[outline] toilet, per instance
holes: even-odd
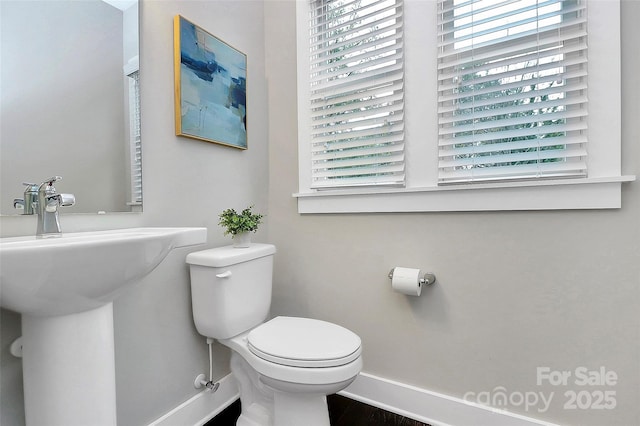
[[[239,385],[242,413],[237,422],[237,426],[329,426],[326,396],[344,389],[356,378],[362,367],[360,338],[348,329],[332,323],[313,319],[281,316],[268,320],[272,290],[273,258],[276,252],[275,246],[268,244],[252,244],[247,248],[222,247],[189,253],[186,260],[190,268],[194,324],[200,334],[215,339],[231,349],[231,370]]]

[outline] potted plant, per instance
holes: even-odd
[[[251,241],[250,232],[255,232],[262,221],[263,215],[258,213],[254,213],[250,210],[254,207],[250,206],[244,209],[241,213],[237,213],[234,209],[225,209],[219,216],[220,220],[219,225],[225,228],[224,236],[231,234],[234,241],[234,247],[243,248],[249,247]]]

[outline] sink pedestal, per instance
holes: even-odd
[[[27,426],[116,426],[115,364],[112,302],[156,268],[173,249],[206,243],[207,229],[203,228],[173,228],[134,228],[87,232],[67,233],[57,238],[38,238],[34,236],[0,238],[0,307],[22,313],[23,351],[23,375]]]
[[[75,426],[113,426],[117,425],[116,416],[115,365],[114,352],[113,311],[112,302],[91,311],[61,316],[47,317],[23,315],[22,320],[23,346],[23,374],[26,420],[26,425]]]

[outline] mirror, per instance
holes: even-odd
[[[14,199],[23,198],[24,182],[38,183],[52,176],[63,176],[55,185],[58,192],[75,194],[76,206],[62,208],[62,214],[141,211],[142,205],[138,61],[138,0],[1,0],[0,5],[0,92],[0,215],[22,214],[22,210],[14,209]]]

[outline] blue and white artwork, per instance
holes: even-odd
[[[247,149],[246,85],[247,69],[247,56],[180,16],[176,16],[176,35],[179,39],[179,59],[176,51],[176,95],[180,97],[176,99],[176,134],[223,144],[242,149]]]

